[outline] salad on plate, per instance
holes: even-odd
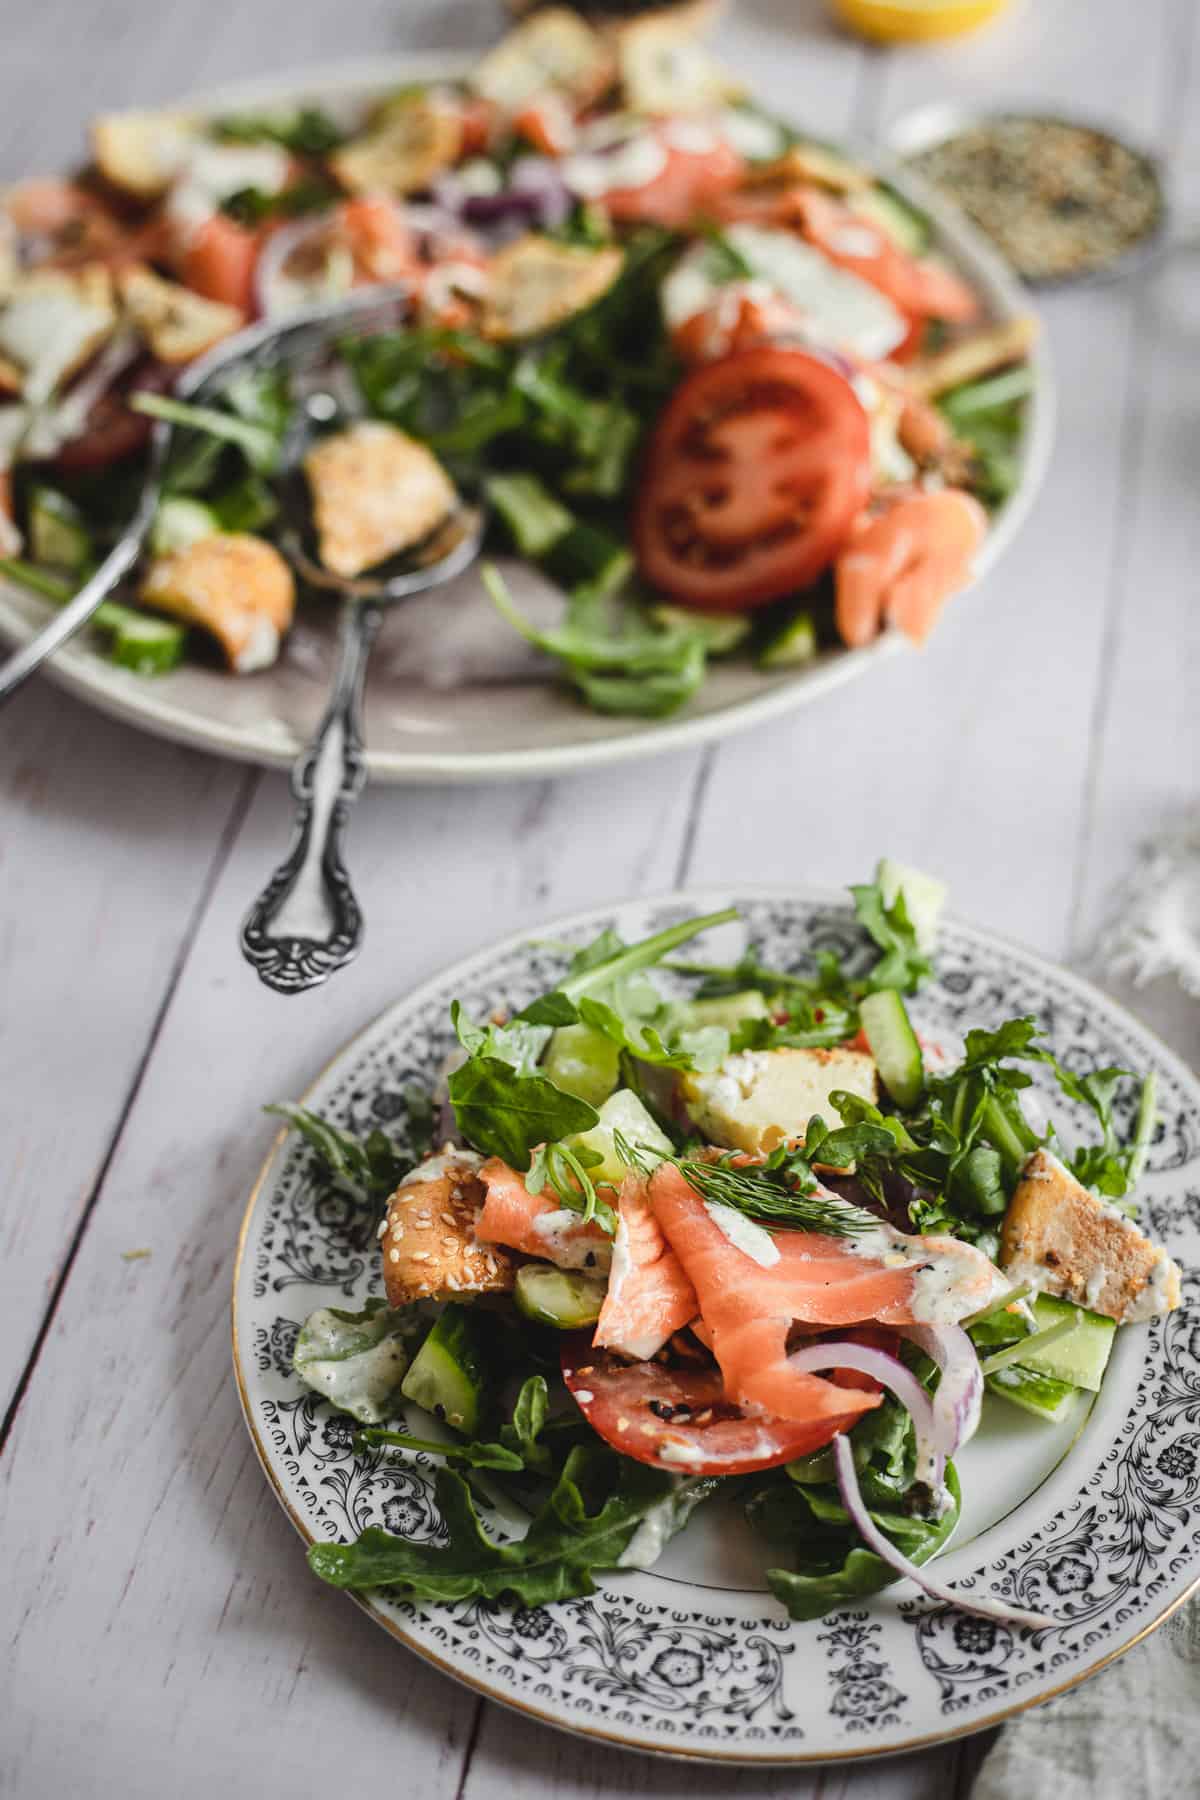
[[[1068,1068],[1049,1051],[1033,1016],[968,1030],[961,1044],[924,1042],[910,1019],[910,1000],[931,972],[944,889],[930,877],[885,859],[873,880],[850,890],[869,951],[846,959],[821,951],[807,968],[770,969],[751,948],[731,965],[695,960],[694,940],[737,918],[733,909],[684,919],[632,945],[611,932],[575,947],[558,983],[510,1016],[501,994],[485,1020],[451,1006],[457,1046],[429,1099],[433,1153],[413,1168],[382,1129],[360,1140],[300,1106],[275,1107],[316,1151],[340,1194],[376,1216],[383,1296],[354,1313],[324,1306],[305,1321],[294,1346],[295,1373],[356,1423],[361,1447],[389,1457],[433,1459],[442,1532],[419,1543],[370,1524],[353,1542],[314,1544],[309,1565],[331,1584],[432,1602],[480,1598],[529,1606],[593,1592],[598,1573],[650,1567],[698,1506],[738,1507],[760,1543],[766,1583],[793,1619],[813,1619],[908,1575],[932,1596],[1018,1624],[1047,1625],[1048,1616],[945,1586],[928,1565],[953,1535],[962,1498],[954,1458],[979,1427],[985,1391],[1015,1410],[1034,1434],[1100,1390],[1116,1333],[1179,1305],[1180,1269],[1136,1224],[1136,1185],[1156,1123],[1154,1082],[1120,1068]],[[1075,1144],[1030,1089],[1038,1066],[1094,1131]]]
[[[322,558],[349,577],[424,542],[466,491],[489,504],[493,546],[534,566],[533,607],[485,570],[495,608],[588,708],[657,717],[685,705],[714,657],[748,657],[767,670],[801,665],[830,645],[863,646],[889,626],[920,640],[967,578],[991,519],[1017,482],[1030,372],[1031,320],[989,318],[982,295],[937,252],[929,219],[866,167],[760,111],[700,44],[653,16],[605,32],[562,7],[535,12],[461,80],[409,85],[362,106],[210,115],[180,110],[105,115],[92,124],[92,165],[75,180],[30,179],[0,195],[0,574],[60,604],[102,556],[129,516],[153,419],[179,428],[165,496],[134,582],[96,616],[93,640],[121,665],[150,675],[202,654],[243,677],[276,661],[303,599],[276,539],[285,437],[302,401],[281,369],[240,375],[203,407],[171,396],[176,373],[242,329],[383,282],[408,294],[401,327],[344,341],[329,372],[345,409],[305,464]]]

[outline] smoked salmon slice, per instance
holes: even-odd
[[[817,1376],[796,1371],[787,1360],[787,1338],[795,1322],[828,1328],[862,1323],[905,1324],[925,1316],[931,1293],[948,1319],[960,1318],[988,1302],[1004,1281],[979,1250],[948,1238],[908,1238],[881,1225],[893,1249],[884,1252],[888,1262],[848,1247],[846,1239],[790,1230],[764,1234],[772,1259],[761,1261],[733,1242],[719,1222],[720,1212],[707,1206],[676,1166],[667,1164],[655,1172],[650,1185],[650,1201],[665,1236],[696,1291],[700,1312],[731,1399],[790,1420],[847,1410],[847,1392]],[[854,1394],[864,1410],[878,1402],[878,1396]]]
[[[474,1229],[478,1241],[499,1244],[568,1269],[586,1269],[601,1272],[609,1267],[613,1242],[601,1226],[559,1206],[544,1194],[530,1194],[520,1174],[494,1156],[479,1169],[479,1179],[484,1185],[486,1197]]]
[[[681,1329],[695,1319],[699,1309],[695,1290],[668,1243],[649,1204],[644,1182],[629,1174],[621,1188],[608,1289],[596,1329],[594,1343],[640,1360],[649,1360]]]

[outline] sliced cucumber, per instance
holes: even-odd
[[[924,1088],[924,1070],[921,1049],[908,1017],[901,995],[893,988],[865,996],[860,1005],[860,1018],[883,1085],[896,1104],[903,1109],[911,1109],[919,1100]]]
[[[770,630],[760,645],[755,659],[758,666],[765,669],[792,667],[809,662],[816,656],[818,648],[816,625],[813,614],[806,608],[788,612],[784,619]]]
[[[572,528],[574,521],[571,514],[535,475],[524,471],[490,476],[484,483],[486,495],[511,535],[517,550],[524,556],[539,560]]]
[[[556,1028],[542,1059],[541,1070],[556,1087],[598,1108],[617,1088],[619,1077],[619,1049],[612,1039],[589,1025],[579,1024]]]
[[[759,990],[749,990],[739,993],[687,1002],[679,1008],[678,1019],[681,1029],[695,1029],[715,1025],[732,1029],[749,1020],[764,1019],[769,1015],[765,997]]]
[[[707,655],[721,657],[734,653],[746,641],[752,629],[748,615],[734,613],[718,614],[663,603],[652,606],[649,613],[656,624],[666,630],[682,630],[697,633],[703,638]]]
[[[914,930],[919,948],[928,953],[935,947],[940,919],[948,890],[944,883],[920,870],[890,858],[882,858],[877,865],[876,878],[886,908],[893,907],[899,894],[903,893],[907,913]]]
[[[549,1264],[529,1263],[519,1270],[515,1281],[514,1300],[518,1311],[532,1322],[562,1330],[576,1330],[595,1324],[599,1317],[607,1289],[606,1283],[593,1277],[558,1269]]]
[[[150,547],[155,555],[164,556],[179,553],[205,538],[220,532],[222,528],[217,516],[211,508],[199,501],[183,497],[165,498],[159,505],[150,534]]]
[[[401,1386],[402,1395],[467,1437],[476,1435],[486,1408],[488,1391],[483,1350],[477,1321],[466,1307],[449,1303],[431,1330],[411,1364]]]
[[[1076,1386],[1034,1369],[1012,1364],[988,1377],[986,1384],[988,1390],[1029,1412],[1050,1422],[1060,1423],[1068,1414],[1073,1397],[1079,1390]]]
[[[92,547],[89,534],[81,514],[68,498],[53,488],[36,488],[30,496],[28,516],[30,551],[34,562],[78,574],[89,565],[92,557]]]
[[[618,1089],[599,1109],[599,1122],[588,1131],[566,1140],[568,1147],[574,1150],[584,1148],[595,1152],[602,1158],[599,1164],[589,1166],[588,1171],[593,1183],[620,1186],[629,1169],[616,1150],[615,1135],[618,1131],[631,1147],[640,1151],[651,1161],[660,1161],[673,1153],[674,1147],[637,1096],[630,1089]]]

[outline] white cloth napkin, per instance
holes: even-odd
[[[1194,1597],[1148,1640],[1097,1677],[1007,1726],[985,1759],[971,1792],[971,1800],[1159,1800],[1200,1794],[1200,1597]]]
[[[1173,975],[1186,992],[1200,999],[1200,820],[1193,816],[1174,821],[1141,847],[1134,868],[1114,901],[1111,921],[1099,948],[1100,958],[1112,973],[1129,978],[1137,986],[1163,975]]]

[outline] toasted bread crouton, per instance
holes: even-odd
[[[1036,340],[1038,332],[1037,320],[1031,315],[1019,316],[973,333],[911,363],[907,371],[907,386],[921,398],[932,399],[954,388],[1000,370],[1026,356]]]
[[[831,1049],[807,1048],[744,1052],[728,1057],[714,1074],[685,1074],[680,1087],[690,1118],[713,1144],[750,1153],[769,1152],[782,1142],[802,1139],[812,1116],[820,1114],[831,1124],[838,1123],[830,1103],[830,1094],[841,1088],[873,1102],[878,1095],[877,1074],[873,1057],[861,1051],[840,1047]]]
[[[625,254],[616,246],[593,247],[563,244],[531,234],[506,247],[493,258],[480,328],[483,335],[495,341],[519,340],[546,332],[596,302],[610,289],[622,270]]]
[[[389,1306],[395,1309],[423,1299],[452,1299],[459,1295],[510,1291],[514,1285],[515,1265],[505,1249],[475,1241],[475,1224],[486,1195],[478,1174],[480,1158],[469,1151],[457,1152],[448,1149],[418,1169],[392,1194],[380,1232],[384,1280]]]
[[[1087,1190],[1053,1154],[1041,1148],[1027,1162],[1007,1212],[1002,1231],[1000,1264],[1015,1283],[1030,1282],[1038,1291],[1064,1298],[1122,1323],[1147,1319],[1174,1309],[1180,1302],[1180,1270],[1159,1246],[1152,1244],[1131,1220]]]
[[[177,283],[163,278],[143,265],[134,265],[117,276],[117,286],[126,314],[157,358],[171,364],[190,361],[242,327],[244,316],[239,309],[206,298]]]
[[[147,606],[210,632],[220,645],[233,672],[248,673],[268,666],[276,660],[282,636],[291,625],[295,604],[295,585],[291,570],[279,551],[262,539],[245,533],[217,533],[200,539],[182,550],[153,561],[140,587],[140,597]]]
[[[602,36],[568,7],[550,7],[538,10],[481,59],[469,80],[477,93],[511,115],[548,90],[565,93],[581,108],[593,102],[611,85],[615,71],[614,59]]]
[[[112,334],[118,319],[109,270],[97,264],[87,264],[74,271],[36,269],[18,276],[0,310],[0,354],[7,367],[10,388],[14,368],[19,371],[22,396],[34,406],[43,403],[84,366]]]
[[[350,578],[425,539],[457,505],[456,489],[430,450],[397,428],[378,421],[362,421],[322,439],[305,455],[304,468],[310,486],[321,561],[333,572]]]
[[[668,12],[629,23],[618,38],[619,77],[625,104],[634,111],[647,114],[674,114],[707,110],[740,97],[744,90],[689,30],[683,30]]]
[[[750,188],[788,188],[800,185],[814,185],[838,194],[850,194],[870,188],[873,184],[870,173],[825,147],[809,143],[799,143],[790,147],[780,156],[768,162],[751,165],[743,175],[742,186]]]
[[[195,122],[184,114],[133,111],[97,117],[90,130],[93,159],[105,180],[121,191],[142,200],[154,200],[164,192],[178,170],[197,129]]]
[[[337,178],[352,194],[372,193],[402,196],[427,189],[438,175],[458,159],[462,142],[461,119],[451,108],[423,95],[414,95],[389,107],[379,128],[337,150],[327,159]]]

